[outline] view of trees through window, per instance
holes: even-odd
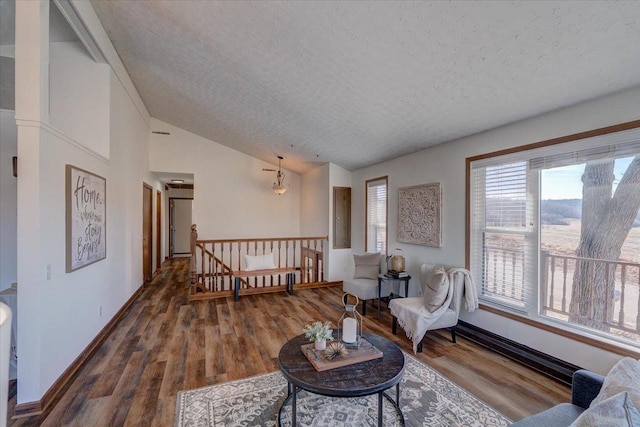
[[[640,340],[640,293],[640,156],[627,158],[599,160],[587,163],[543,170],[541,174],[541,202],[540,211],[542,227],[540,233],[541,262],[547,274],[543,275],[542,310],[543,314],[605,332],[621,335],[632,340]]]
[[[569,328],[586,330],[640,347],[640,129],[593,139],[589,141],[521,151],[509,155],[483,158],[470,163],[471,216],[469,245],[470,271],[479,284],[479,296],[486,301],[526,315],[559,321]]]

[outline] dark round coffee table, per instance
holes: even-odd
[[[278,420],[281,424],[281,415],[283,409],[291,399],[292,412],[292,426],[296,424],[297,392],[302,389],[316,394],[333,397],[360,397],[378,393],[378,426],[382,426],[382,410],[383,396],[395,407],[403,426],[404,420],[399,404],[399,383],[404,373],[405,367],[405,361],[404,354],[396,344],[380,336],[365,332],[362,336],[382,352],[384,357],[320,372],[315,369],[301,350],[301,346],[309,343],[304,335],[300,335],[287,342],[281,349],[278,357],[278,361],[281,372],[288,381],[288,395],[279,410]],[[383,391],[396,385],[396,397],[395,401]],[[334,338],[338,338],[338,333],[334,330]]]

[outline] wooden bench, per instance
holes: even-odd
[[[241,279],[246,278],[262,276],[271,276],[283,274],[286,274],[286,291],[293,296],[294,273],[297,269],[293,268],[277,268],[275,269],[251,270],[250,271],[238,270],[232,272],[234,279],[234,297],[237,302],[240,296],[240,285]]]

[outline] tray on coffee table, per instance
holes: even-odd
[[[313,366],[318,371],[324,371],[350,365],[375,359],[383,357],[383,353],[363,337],[359,348],[348,348],[348,355],[344,356],[339,356],[332,360],[328,360],[325,356],[325,352],[321,350],[315,350],[315,343],[306,344],[301,346],[301,350]]]

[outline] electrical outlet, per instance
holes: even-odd
[[[51,278],[51,266],[49,263],[46,267],[46,280],[50,280]]]

